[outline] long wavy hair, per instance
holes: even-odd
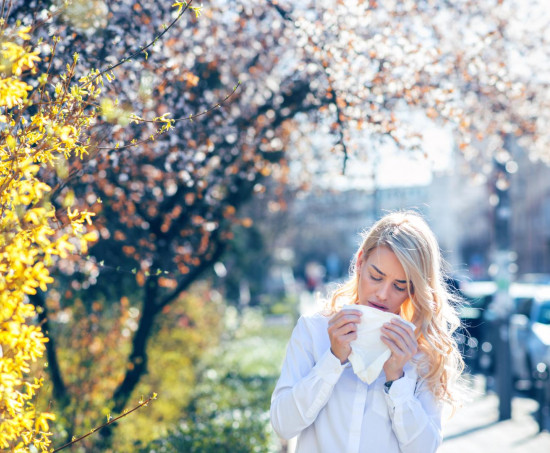
[[[426,381],[433,394],[439,399],[448,403],[455,409],[461,401],[459,380],[464,367],[464,362],[452,334],[461,324],[455,308],[460,301],[455,293],[451,291],[445,281],[444,264],[436,238],[424,219],[418,213],[407,211],[390,213],[382,218],[363,234],[363,241],[352,262],[349,280],[334,291],[328,308],[332,312],[338,311],[342,305],[349,303],[358,303],[358,284],[357,259],[361,251],[365,260],[376,247],[385,246],[392,250],[403,267],[408,283],[408,297],[402,305],[400,315],[405,319],[415,324],[419,351],[416,362],[420,377]]]

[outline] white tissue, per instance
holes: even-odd
[[[380,340],[381,332],[380,330],[384,323],[390,322],[393,318],[398,318],[415,329],[415,325],[405,320],[398,315],[362,305],[345,305],[341,309],[348,309],[359,310],[362,312],[361,321],[357,326],[357,339],[350,343],[352,351],[348,358],[356,375],[364,382],[371,384],[380,374],[385,363],[391,355],[391,350]]]

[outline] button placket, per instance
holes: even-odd
[[[359,452],[361,435],[361,430],[363,422],[364,412],[368,391],[368,386],[357,378],[354,401],[352,409],[350,431],[349,429],[348,445],[347,452],[351,453],[355,453]]]

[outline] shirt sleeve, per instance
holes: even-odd
[[[384,393],[394,432],[397,438],[402,453],[432,453],[436,452],[442,441],[441,426],[442,404],[438,402],[423,380],[416,381],[416,377],[408,376],[406,371],[405,376],[398,380],[394,381],[389,391]]]
[[[316,363],[313,353],[313,337],[312,332],[308,327],[305,318],[300,317],[289,342],[280,377],[272,396],[270,415],[273,428],[283,439],[289,439],[295,436],[314,422],[321,409],[325,406],[333,391],[334,386],[342,374],[344,367],[328,348]]]

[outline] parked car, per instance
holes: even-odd
[[[493,343],[492,332],[488,327],[489,320],[487,314],[496,290],[496,284],[491,281],[465,281],[459,283],[459,294],[463,300],[463,304],[458,307],[458,311],[463,327],[456,333],[455,337],[469,371],[473,373],[481,372],[485,374],[491,374],[494,363],[493,354]]]
[[[533,302],[531,312],[529,333],[527,342],[528,360],[532,371],[539,363],[543,363],[550,368],[550,294],[543,297],[537,297]]]
[[[513,304],[513,310],[510,316],[509,329],[510,350],[511,360],[512,376],[519,387],[530,385],[532,374],[532,370],[529,364],[527,348],[527,343],[530,327],[529,322],[534,299],[538,294],[547,290],[548,286],[536,283],[513,283],[510,288],[510,294]]]
[[[457,341],[462,350],[466,363],[473,372],[482,372],[486,374],[493,374],[495,361],[495,350],[498,340],[498,333],[493,327],[492,322],[497,318],[497,312],[503,313],[495,306],[496,302],[497,286],[494,281],[465,281],[460,284],[460,292],[466,303],[458,310],[466,331],[458,332]],[[509,311],[509,324],[510,362],[513,379],[519,385],[527,386],[531,384],[532,372],[532,354],[527,351],[532,328],[530,321],[532,317],[533,303],[536,295],[547,293],[550,301],[550,286],[538,283],[512,282],[509,288],[508,295],[509,306],[503,311]]]
[[[550,368],[550,288],[545,285],[539,287],[537,293],[532,297],[526,297],[518,300],[518,309],[510,318],[510,342],[513,374],[516,381],[525,381],[532,384],[534,373],[537,366],[541,362]]]

